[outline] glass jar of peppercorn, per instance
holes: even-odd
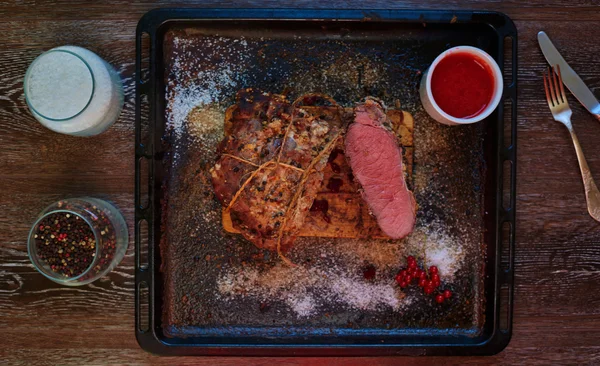
[[[84,197],[59,201],[49,206],[41,213],[30,231],[28,242],[28,254],[34,266],[38,271],[51,280],[64,285],[74,286],[88,284],[108,273],[121,261],[128,247],[128,234],[126,222],[118,209],[108,202],[94,198]]]

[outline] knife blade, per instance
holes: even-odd
[[[553,44],[545,32],[541,31],[538,34],[538,43],[548,63],[552,66],[559,65],[563,82],[571,92],[586,109],[600,120],[600,103],[589,88],[585,84],[582,80],[568,64]]]

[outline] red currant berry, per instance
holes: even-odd
[[[401,270],[399,273],[400,276],[405,277],[407,274],[407,270]]]
[[[429,271],[432,275],[435,274],[439,273],[438,272],[438,268],[435,266],[430,266]]]
[[[408,269],[410,270],[415,269],[417,268],[417,264],[416,262],[412,262],[408,264]]]
[[[416,268],[413,268],[409,269],[408,273],[411,277],[418,278],[417,274],[417,270]]]
[[[399,274],[398,273],[395,277],[395,281],[399,284],[404,280],[404,277]]]
[[[405,280],[409,285],[412,281],[413,277],[409,275],[408,274],[405,278]]]
[[[402,280],[399,284],[401,288],[404,288],[408,286],[408,283],[404,280]]]
[[[433,281],[431,280],[427,280],[426,285],[426,287],[429,287],[434,288],[435,287]]]
[[[440,285],[441,284],[439,279],[437,280],[433,280],[433,284],[435,288],[439,287]]]
[[[419,268],[418,268],[415,273],[415,276],[413,277],[421,278],[421,277],[424,273],[424,271]]]
[[[443,293],[444,298],[448,299],[449,298],[452,296],[452,292],[449,290],[445,290]]]
[[[419,287],[424,287],[426,286],[427,280],[424,278],[420,278],[418,284]]]
[[[414,257],[412,256],[407,256],[406,260],[407,262],[407,264],[416,263],[416,261]]]
[[[434,290],[432,287],[426,286],[424,288],[424,293],[428,295],[432,294]]]
[[[443,295],[442,294],[438,294],[437,296],[436,294],[435,300],[438,304],[442,304],[443,303],[445,299]]]
[[[426,275],[425,271],[421,271],[420,275],[419,276],[420,279],[426,279],[427,281],[427,273]]]

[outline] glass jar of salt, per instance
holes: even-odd
[[[123,88],[121,78],[114,68],[93,52],[83,48],[74,46],[61,46],[50,50],[37,57],[29,67],[25,75],[24,86],[26,101],[33,116],[44,126],[58,133],[81,136],[89,136],[96,135],[105,131],[116,121],[123,107]]]

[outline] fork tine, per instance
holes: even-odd
[[[553,76],[552,76],[554,73],[553,69],[550,67],[548,69],[548,82],[553,101],[554,105],[554,106],[558,105],[558,101],[556,91],[553,82]]]
[[[546,70],[544,70],[543,73],[543,79],[545,92],[548,104],[551,109],[553,106],[553,105],[550,94],[549,89],[548,83]]]
[[[558,75],[558,80],[560,87],[561,94],[562,96],[563,102],[567,103],[567,98],[566,94],[564,90],[564,85],[562,79],[560,68],[560,67],[557,63],[556,67]]]
[[[565,103],[564,102],[564,98],[563,100],[561,93],[560,95],[560,90],[558,77],[556,71],[556,66],[552,66],[552,77],[554,85],[554,88],[556,95],[557,100],[559,104]]]

